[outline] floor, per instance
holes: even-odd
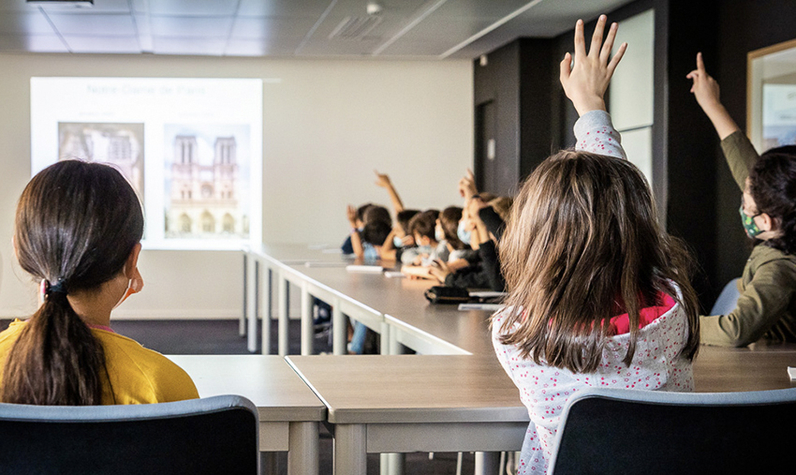
[[[138,321],[118,320],[111,323],[115,331],[136,340],[146,347],[165,354],[249,354],[245,338],[238,334],[239,324],[237,320],[174,320]],[[411,453],[406,455],[405,470],[406,475],[456,475],[457,453],[435,453],[431,459],[428,453]],[[320,444],[319,475],[332,475],[332,437],[322,426]],[[289,332],[289,354],[300,354],[300,322],[292,320]],[[328,334],[317,334],[314,344],[315,353],[331,352]],[[463,456],[462,475],[474,474],[474,455],[466,452]],[[379,456],[371,453],[368,457],[368,474],[379,475]],[[287,454],[281,454],[277,457],[278,469],[277,474],[287,474]],[[276,321],[272,324],[270,348],[275,352],[277,342]],[[0,330],[5,329],[10,321],[0,319]]]

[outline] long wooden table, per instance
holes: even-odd
[[[355,357],[295,356],[286,357],[289,363],[328,407],[328,422],[334,425],[334,474],[365,475],[367,453],[397,453],[419,451],[463,451],[496,452],[520,449],[529,420],[527,410],[520,402],[516,388],[492,357],[467,356],[367,355]],[[496,468],[494,464],[483,464],[488,468]]]
[[[311,325],[311,316],[307,310],[314,295],[334,306],[335,354],[341,354],[345,342],[343,314],[349,314],[381,333],[383,353],[394,354],[402,344],[424,354],[416,356],[394,356],[327,357],[309,356],[303,343],[301,356],[289,356],[288,361],[326,406],[335,437],[335,474],[363,474],[367,452],[452,451],[503,451],[520,449],[528,421],[527,409],[520,402],[517,389],[505,374],[495,358],[489,336],[487,311],[459,312],[455,306],[430,305],[422,295],[431,282],[388,278],[380,274],[356,274],[345,271],[340,256],[323,255],[319,251],[288,246],[279,253],[305,256],[317,265],[304,265],[302,260],[280,262],[274,257],[271,264],[280,272],[280,299],[288,282],[298,285],[302,291],[302,342],[306,337],[304,319]],[[796,345],[762,346],[740,349],[702,347],[694,367],[696,391],[705,392],[740,391],[789,388],[794,386],[787,375],[786,366],[796,366]],[[489,473],[490,463],[480,465],[481,473]],[[280,300],[280,317],[286,304]]]
[[[527,409],[520,401],[518,391],[493,356],[431,356],[374,356],[332,358],[325,356],[288,356],[287,361],[328,407],[328,421],[334,428],[334,474],[365,475],[367,453],[430,451],[465,451],[492,452],[520,450],[529,421]],[[703,347],[694,365],[695,388],[701,392],[716,392],[782,389],[794,387],[787,373],[787,366],[796,366],[796,345],[758,350]],[[494,466],[487,463],[480,467],[481,474],[493,473]]]
[[[225,394],[236,394],[245,396],[257,406],[260,423],[260,452],[288,451],[288,474],[293,475],[318,475],[319,424],[327,420],[327,408],[282,357],[255,355],[168,355],[167,357],[185,370],[193,380],[201,397],[207,397]]]

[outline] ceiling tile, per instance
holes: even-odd
[[[98,36],[131,36],[136,34],[135,26],[131,15],[109,14],[75,15],[73,14],[48,14],[50,19],[57,29],[60,34],[65,35]]]
[[[73,53],[101,53],[124,54],[140,53],[141,51],[137,38],[133,36],[124,37],[120,36],[78,36],[64,35],[64,39]]]
[[[45,16],[38,12],[0,12],[0,34],[21,34],[26,35],[49,34],[55,34],[55,32]]]
[[[315,23],[314,19],[295,17],[239,17],[235,19],[232,30],[232,37],[240,39],[260,39],[267,38],[274,39],[285,38],[289,39],[298,38],[303,38],[311,30]]]
[[[0,51],[19,52],[56,53],[68,53],[69,51],[66,46],[57,35],[0,35]]]
[[[209,37],[228,37],[232,27],[233,17],[198,17],[176,16],[151,16],[150,23],[152,35],[166,37],[194,37],[198,38]]]
[[[216,16],[232,16],[236,14],[239,0],[133,0],[133,6],[135,11],[141,13],[149,13],[153,15]]]
[[[318,19],[324,12],[333,2],[333,0],[240,0],[240,4],[237,14],[241,16],[284,16],[313,18]],[[360,2],[364,9],[365,0]]]
[[[225,55],[230,56],[277,56],[284,57],[293,56],[300,40],[297,40],[291,43],[287,41],[270,42],[262,40],[242,39],[230,39],[226,45]]]
[[[161,54],[190,55],[209,55],[222,56],[224,52],[226,44],[226,39],[216,39],[182,38],[160,37],[153,37],[154,54]]]

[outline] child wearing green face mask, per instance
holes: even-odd
[[[719,101],[719,85],[706,73],[701,53],[697,57],[697,69],[688,74],[688,78],[693,80],[692,92],[700,106],[712,122],[721,140],[721,145],[733,176],[743,192],[740,210],[741,223],[749,237],[755,239],[755,246],[738,283],[740,294],[735,309],[726,315],[703,316],[700,323],[702,343],[725,346],[744,346],[761,338],[777,341],[796,341],[796,146],[777,147],[759,156],[749,141]]]

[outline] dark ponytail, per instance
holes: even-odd
[[[89,291],[118,275],[143,232],[143,214],[136,194],[119,171],[105,165],[68,160],[56,163],[36,175],[23,191],[17,210],[14,236],[16,254],[22,268],[44,284],[45,301],[24,327],[7,358],[2,383],[2,401],[14,403],[56,405],[100,405],[102,397],[105,359],[102,346],[69,303],[68,296],[73,291]]]

